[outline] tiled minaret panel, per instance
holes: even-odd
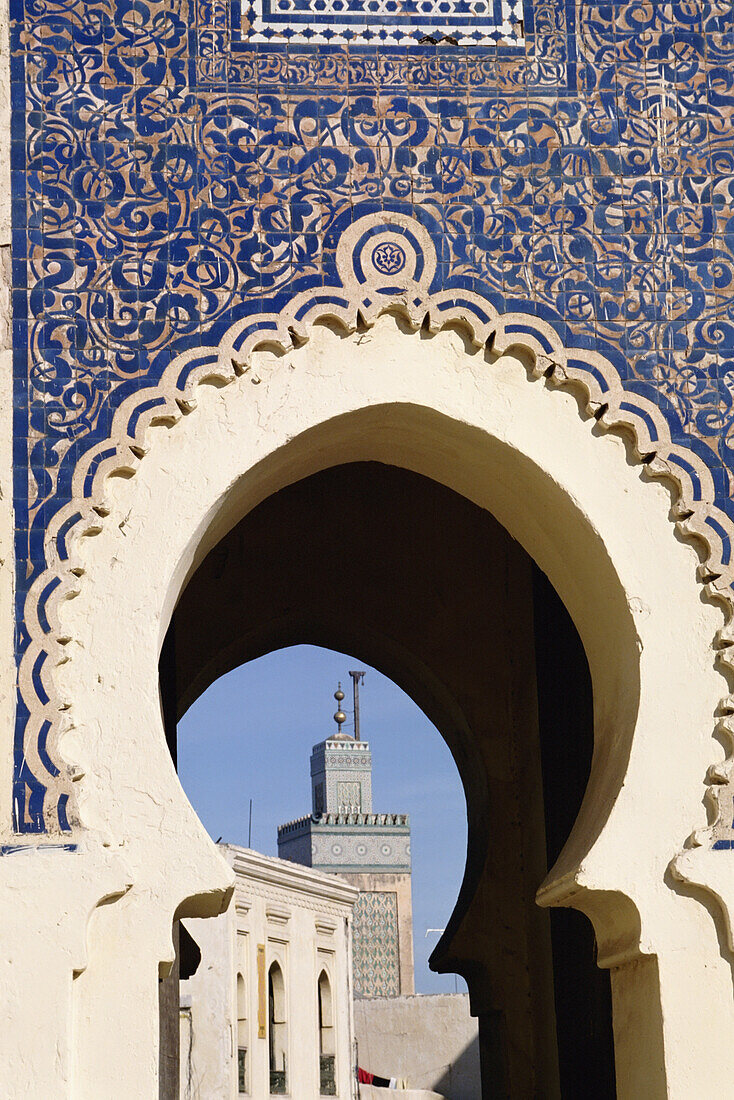
[[[353,813],[370,814],[372,810],[372,759],[368,743],[340,738],[322,742],[313,747],[311,759],[312,798],[313,814]]]

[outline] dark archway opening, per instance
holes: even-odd
[[[574,824],[590,772],[593,747],[593,701],[591,679],[582,643],[568,612],[545,575],[533,565],[533,599],[538,715],[542,769],[547,866],[552,868]],[[592,923],[581,913],[572,909],[556,908],[549,910],[553,964],[554,999],[561,1097],[568,1098],[592,1096],[609,1100],[616,1096],[609,973],[596,966],[596,944]]]
[[[525,552],[488,513],[442,485],[404,469],[364,462],[330,468],[284,488],[254,509],[209,553],[183,591],[161,655],[162,700],[170,748],[175,762],[177,717],[220,675],[271,650],[305,642],[356,653],[404,688],[441,732],[456,761],[467,799],[468,845],[465,876],[453,916],[431,960],[436,971],[461,973],[467,983],[479,1025],[484,1097],[613,1097],[615,1093],[609,974],[596,968],[593,930],[584,916],[571,910],[539,910],[534,893],[568,837],[587,785],[593,746],[593,712],[589,670],[578,634],[556,593]]]

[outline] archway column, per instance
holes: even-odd
[[[6,849],[0,857],[0,942],[4,945],[0,957],[0,988],[2,992],[2,1026],[0,1030],[0,1065],[11,1068],[18,1091],[29,1097],[74,1097],[74,1069],[77,1034],[73,1002],[76,977],[88,964],[87,930],[91,916],[99,903],[111,903],[127,891],[133,874],[123,859],[92,843],[82,846],[51,844],[44,849],[29,846],[23,850]]]
[[[74,1008],[76,1020],[74,1085],[71,1095],[74,1100],[96,1100],[100,1097],[113,1097],[124,1081],[124,1089],[130,1096],[157,1097],[159,1061],[159,971],[170,959],[171,949],[164,946],[166,934],[170,937],[171,919],[161,906],[154,906],[148,893],[132,890],[119,904],[98,908],[89,924],[88,935],[90,964],[75,982]]]

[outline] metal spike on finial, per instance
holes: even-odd
[[[342,726],[346,719],[346,715],[342,709],[341,704],[345,696],[341,688],[341,682],[339,682],[337,691],[334,693],[334,697],[337,702],[338,708],[334,715],[334,719],[337,724],[338,729],[338,733],[341,733]]]
[[[364,682],[365,671],[360,670],[356,671],[350,671],[349,674],[353,681],[354,715],[354,739],[360,742],[360,713],[359,690],[359,684]]]

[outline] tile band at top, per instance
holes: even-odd
[[[295,44],[357,43],[364,44],[384,43],[397,45],[418,42],[426,36],[441,38],[449,36],[459,44],[477,44],[503,38],[519,45],[521,41],[522,0],[241,0],[241,35],[244,41],[262,43],[287,42]]]

